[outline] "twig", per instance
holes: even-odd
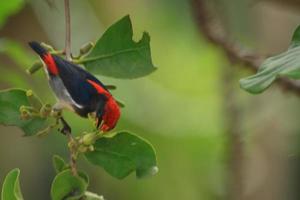
[[[71,128],[68,124],[64,119],[62,116],[60,119],[63,125],[61,132],[67,136],[68,141],[68,145],[70,153],[70,165],[72,173],[75,177],[78,174],[77,169],[76,161],[77,159],[77,152],[76,143],[73,137],[71,132]],[[64,0],[65,16],[65,28],[66,26],[65,33],[65,49],[66,59],[71,61],[72,60],[71,53],[71,30],[70,25],[71,27],[70,12],[70,7],[69,0]]]
[[[77,169],[76,161],[77,157],[77,150],[76,146],[73,146],[76,144],[71,132],[71,128],[70,127],[63,117],[60,117],[60,120],[63,126],[61,130],[61,134],[62,133],[67,136],[68,141],[68,145],[70,153],[70,165],[72,173],[75,177],[78,174]]]
[[[230,63],[226,63],[222,68],[222,72],[221,87],[223,94],[223,115],[226,122],[225,127],[225,132],[228,139],[227,142],[228,159],[227,164],[229,177],[228,178],[228,184],[226,184],[227,189],[227,193],[224,199],[233,200],[241,200],[245,199],[244,193],[245,189],[244,180],[244,157],[245,153],[244,144],[242,136],[244,135],[242,131],[241,124],[241,120],[242,110],[238,102],[237,93],[235,89],[236,82],[236,78],[238,71],[237,67],[231,67]]]
[[[211,16],[207,9],[205,5],[205,0],[191,0],[192,4],[191,6],[193,10],[194,15],[196,19],[197,26],[202,33],[205,38],[210,42],[215,45],[221,47],[225,54],[232,63],[238,63],[251,69],[252,70],[257,71],[264,57],[255,53],[250,53],[241,48],[240,45],[236,44],[230,42],[229,38],[227,38],[224,32],[220,34],[221,33],[216,32],[211,26],[212,23]],[[283,89],[291,92],[295,94],[300,96],[300,84],[298,84],[294,81],[289,80],[284,78],[279,78],[276,83]]]
[[[65,14],[65,28],[66,26],[65,33],[65,49],[66,59],[70,61],[71,61],[72,57],[71,59],[71,26],[70,11],[70,7],[69,0],[64,0]]]

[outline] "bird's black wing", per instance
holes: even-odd
[[[97,90],[91,85],[87,82],[87,79],[91,80],[97,83],[102,86],[105,90],[107,90],[103,84],[96,78],[94,76],[78,66],[57,56],[53,55],[53,57],[58,67],[59,72],[59,76],[63,82],[65,86],[72,98],[77,104],[85,106],[89,106],[93,105],[95,108],[100,100],[104,101],[105,97],[97,92]]]

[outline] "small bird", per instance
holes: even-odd
[[[50,53],[37,42],[29,42],[30,47],[40,56],[45,65],[45,70],[49,80],[49,84],[56,96],[58,101],[54,108],[60,110],[64,108],[67,108],[73,111],[82,117],[88,117],[89,113],[95,114],[97,128],[104,132],[112,130],[116,125],[120,117],[120,109],[115,99],[105,86],[94,76],[80,67],[56,55]]]

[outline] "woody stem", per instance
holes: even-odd
[[[70,11],[70,7],[69,0],[64,0],[65,14],[65,49],[66,59],[70,61],[72,60],[71,55],[71,26]]]
[[[78,174],[77,169],[76,161],[77,159],[77,149],[75,145],[76,145],[76,143],[72,135],[70,126],[68,124],[63,117],[60,117],[60,120],[63,126],[61,130],[61,134],[62,133],[67,136],[68,141],[68,145],[70,154],[70,165],[72,173],[74,176]]]
[[[63,127],[61,131],[63,134],[67,136],[68,144],[70,155],[70,164],[71,170],[73,175],[76,176],[78,173],[76,162],[77,158],[77,153],[76,142],[72,135],[70,126],[68,124],[64,119],[63,117],[60,117],[60,120],[63,125]],[[66,26],[65,33],[65,51],[66,59],[70,61],[72,60],[71,55],[71,26],[70,11],[70,7],[69,0],[64,0],[65,16],[65,28]]]

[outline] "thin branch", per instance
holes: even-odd
[[[61,130],[62,133],[67,136],[68,141],[68,145],[70,153],[70,165],[72,173],[75,177],[78,174],[76,162],[77,158],[77,151],[76,142],[73,137],[71,132],[71,128],[68,124],[64,119],[63,117],[60,117],[60,120],[63,125],[63,127]],[[71,53],[71,26],[70,11],[70,7],[69,0],[64,0],[65,16],[65,28],[66,26],[65,33],[65,49],[66,59],[71,61],[72,60]]]
[[[70,165],[72,173],[75,177],[78,174],[77,169],[76,161],[77,159],[77,150],[76,146],[73,146],[76,144],[71,132],[71,128],[68,124],[63,117],[60,117],[60,120],[63,126],[61,130],[61,134],[62,133],[67,136],[68,141],[68,145],[70,153]]]
[[[244,193],[245,189],[244,180],[244,172],[245,168],[244,164],[245,146],[243,140],[243,133],[241,125],[242,108],[239,104],[238,99],[238,94],[236,89],[235,91],[236,79],[238,72],[238,68],[230,66],[230,63],[226,63],[222,68],[221,73],[222,71],[221,87],[223,94],[223,114],[225,122],[224,130],[227,136],[227,149],[228,155],[227,159],[228,179],[228,184],[226,184],[227,192],[223,199],[234,200],[242,200],[246,198]]]
[[[70,7],[69,0],[64,0],[65,14],[65,49],[66,59],[70,61],[71,61],[72,57],[71,59],[71,26],[70,11]]]
[[[196,19],[197,26],[207,40],[213,44],[220,47],[228,58],[232,63],[238,63],[251,69],[252,70],[257,71],[261,63],[265,57],[255,53],[251,53],[242,49],[239,45],[235,43],[231,43],[229,39],[224,32],[220,33],[211,27],[212,22],[211,15],[208,11],[205,4],[205,0],[191,0],[193,12]],[[276,83],[283,89],[291,92],[295,94],[300,96],[300,84],[298,84],[294,81],[289,80],[284,78],[279,78]]]

